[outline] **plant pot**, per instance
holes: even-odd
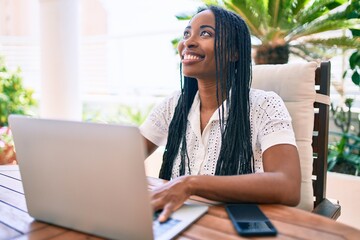
[[[282,45],[275,45],[266,44],[255,47],[255,54],[254,58],[255,62],[257,65],[264,64],[284,64],[288,62],[289,58],[289,45],[286,44]]]

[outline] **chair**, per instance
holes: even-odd
[[[302,176],[301,191],[301,199],[298,207],[336,220],[340,215],[341,208],[339,204],[332,202],[326,198],[327,153],[328,143],[329,108],[330,100],[329,96],[330,82],[330,62],[322,62],[319,67],[316,62],[304,62],[279,65],[257,65],[253,67],[253,80],[252,87],[269,91],[275,91],[284,101],[292,118],[295,136],[299,152]]]

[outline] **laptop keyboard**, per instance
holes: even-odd
[[[176,219],[170,218],[165,222],[161,223],[157,220],[158,216],[159,216],[160,212],[155,212],[153,216],[153,229],[154,237],[156,238],[160,236],[164,233],[166,232],[176,225],[182,221]]]

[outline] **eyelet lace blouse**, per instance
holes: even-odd
[[[275,92],[267,92],[256,89],[250,89],[250,116],[252,147],[254,158],[254,166],[255,172],[263,172],[262,153],[270,147],[279,144],[290,144],[296,146],[294,134],[291,123],[291,118],[281,98]],[[188,154],[190,161],[190,172],[186,164],[186,174],[190,174],[195,175],[199,174],[206,175],[214,175],[221,146],[221,135],[219,123],[219,112],[215,111],[202,133],[200,129],[200,99],[197,92],[188,116],[186,137]],[[165,146],[168,134],[168,129],[180,96],[180,92],[176,92],[164,100],[157,106],[152,111],[144,123],[140,126],[140,130],[143,136],[158,146]],[[179,153],[173,165],[172,178],[179,176],[180,158]],[[225,107],[224,117],[227,118],[226,105]]]

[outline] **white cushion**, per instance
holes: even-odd
[[[253,78],[252,87],[263,90],[276,92],[283,100],[292,118],[292,122],[295,134],[296,141],[300,157],[302,181],[301,186],[301,198],[299,208],[310,211],[313,209],[312,167],[313,161],[312,140],[314,116],[314,110],[313,105],[316,96],[315,87],[315,71],[318,65],[314,62],[303,62],[299,63],[292,63],[280,65],[259,65],[253,66]]]

